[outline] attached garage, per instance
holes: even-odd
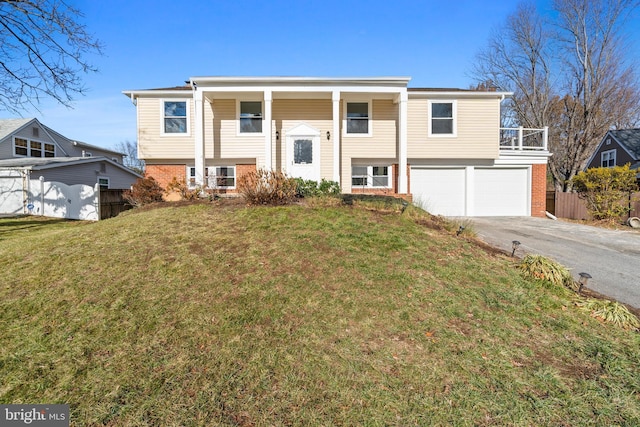
[[[474,166],[456,167],[443,167],[412,166],[411,171],[411,190],[415,203],[431,213],[447,216],[530,216],[531,183],[530,172],[530,167],[478,167]]]
[[[460,168],[430,168],[412,167],[410,175],[411,183],[410,183],[412,195],[414,203],[431,213],[449,216],[464,216],[466,203],[466,169],[462,167]]]
[[[529,181],[529,168],[475,168],[474,216],[530,216],[529,202],[530,198]]]

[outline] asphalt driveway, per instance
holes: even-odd
[[[587,272],[593,277],[588,284],[588,288],[640,309],[640,232],[630,230],[612,230],[544,218],[520,217],[471,217],[478,238],[493,246],[511,252],[512,241],[517,240],[522,243],[515,255],[522,257],[526,253],[539,254],[549,257],[570,268],[577,281],[579,272]]]

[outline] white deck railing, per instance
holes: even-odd
[[[517,128],[500,128],[500,150],[513,151],[548,151],[548,128],[546,125],[543,129],[525,128],[521,127]]]

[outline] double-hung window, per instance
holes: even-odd
[[[101,189],[109,189],[110,181],[108,177],[98,177],[98,184]]]
[[[369,188],[390,188],[390,176],[391,166],[352,166],[352,187]]]
[[[456,136],[456,105],[455,101],[430,101],[429,106],[429,136]]]
[[[235,188],[235,166],[217,166],[215,167],[209,167],[208,178],[209,188],[217,188],[230,189]]]
[[[163,101],[163,132],[166,134],[188,134],[187,115],[187,101]]]
[[[602,152],[601,155],[601,167],[614,167],[616,164],[616,150],[614,149],[615,150],[610,150]]]
[[[239,104],[240,113],[239,120],[239,133],[262,133],[262,121],[263,117],[262,108],[262,101],[240,101]]]
[[[369,135],[369,123],[370,119],[369,102],[347,102],[346,107],[346,134],[362,134]]]

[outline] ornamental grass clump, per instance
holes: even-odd
[[[518,266],[521,271],[525,276],[536,279],[542,280],[554,285],[567,287],[571,289],[575,290],[575,282],[569,270],[562,265],[550,259],[540,255],[534,255],[530,254],[525,256]]]
[[[586,311],[590,312],[591,316],[602,321],[613,324],[624,329],[636,331],[640,330],[640,321],[634,314],[629,311],[627,307],[615,301],[595,299],[591,298],[576,303],[577,306]]]

